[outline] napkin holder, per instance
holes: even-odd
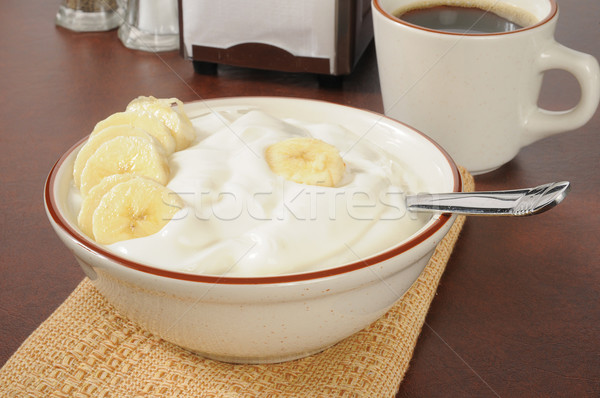
[[[184,58],[193,60],[195,70],[200,73],[215,73],[219,64],[289,72],[312,73],[321,76],[337,77],[350,74],[373,37],[373,30],[370,0],[263,0],[259,2],[243,0],[229,0],[225,2],[216,2],[208,0],[179,0],[180,52]]]

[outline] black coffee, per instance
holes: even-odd
[[[479,34],[508,32],[524,28],[534,23],[532,15],[528,15],[524,10],[520,15],[513,11],[510,19],[491,11],[473,7],[460,6],[438,5],[439,6],[423,7],[411,9],[401,9],[396,11],[394,15],[403,21],[429,29],[448,32],[466,34]]]

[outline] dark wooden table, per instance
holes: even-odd
[[[540,141],[526,148],[513,161],[493,173],[475,178],[479,190],[525,187],[556,180],[571,180],[573,188],[565,202],[550,212],[530,218],[469,218],[434,300],[398,397],[472,396],[477,397],[596,397],[600,396],[600,209],[597,202],[600,191],[600,111],[591,122],[578,130]],[[0,365],[4,363],[34,329],[58,307],[84,276],[70,253],[58,240],[47,221],[43,206],[42,187],[52,165],[65,150],[90,131],[96,121],[123,109],[129,100],[139,95],[177,97],[184,101],[229,96],[254,95],[289,96],[326,100],[381,112],[382,106],[373,44],[341,89],[320,89],[314,76],[222,67],[217,76],[195,75],[191,64],[174,52],[155,54],[124,49],[115,32],[77,33],[53,26],[59,1],[2,0],[0,26]],[[557,41],[600,58],[600,3],[596,0],[561,0]],[[567,73],[550,72],[544,86],[541,104],[552,109],[565,109],[577,103],[578,86]]]

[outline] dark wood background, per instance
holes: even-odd
[[[600,111],[591,122],[578,130],[542,140],[522,150],[518,157],[497,171],[475,178],[478,190],[505,189],[532,186],[550,181],[571,180],[573,190],[565,202],[550,212],[530,218],[469,218],[439,287],[398,397],[536,397],[600,397],[600,241],[598,196],[600,192]],[[382,108],[374,49],[371,44],[353,74],[348,77],[341,89],[320,89],[313,76],[229,67],[221,67],[217,76],[195,75],[191,64],[174,52],[155,54],[124,49],[115,31],[96,33],[75,33],[53,25],[59,1],[3,0],[0,24],[0,365],[4,363],[31,332],[58,307],[84,276],[69,251],[58,241],[46,218],[41,195],[45,177],[56,160],[71,145],[90,132],[95,122],[122,109],[137,95],[177,97],[184,101],[221,97],[249,95],[289,96],[325,100],[381,112]],[[570,47],[600,57],[600,3],[596,0],[559,0],[560,18],[556,40]],[[540,103],[551,109],[566,109],[576,104],[579,90],[573,78],[563,72],[548,72]]]

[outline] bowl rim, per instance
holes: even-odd
[[[50,219],[78,245],[92,253],[129,269],[156,276],[183,281],[225,285],[265,285],[300,282],[326,278],[359,270],[385,261],[415,247],[426,240],[440,230],[452,220],[452,215],[447,213],[440,214],[429,226],[402,243],[377,254],[358,261],[316,271],[278,275],[250,277],[240,277],[194,274],[163,269],[126,259],[106,249],[90,239],[71,226],[70,222],[59,212],[56,199],[53,194],[58,172],[65,161],[89,136],[85,136],[65,152],[55,163],[49,173],[44,186],[44,202]],[[212,100],[225,101],[229,99],[238,101],[243,100],[291,100],[321,103],[342,107],[372,114],[393,124],[400,124],[429,141],[445,158],[451,170],[454,183],[453,192],[462,192],[462,179],[456,164],[449,154],[436,142],[425,134],[401,122],[376,112],[351,106],[320,100],[287,97],[265,96],[241,96],[239,97],[222,97],[205,100],[190,101],[184,104],[190,104],[196,102],[208,102]]]

